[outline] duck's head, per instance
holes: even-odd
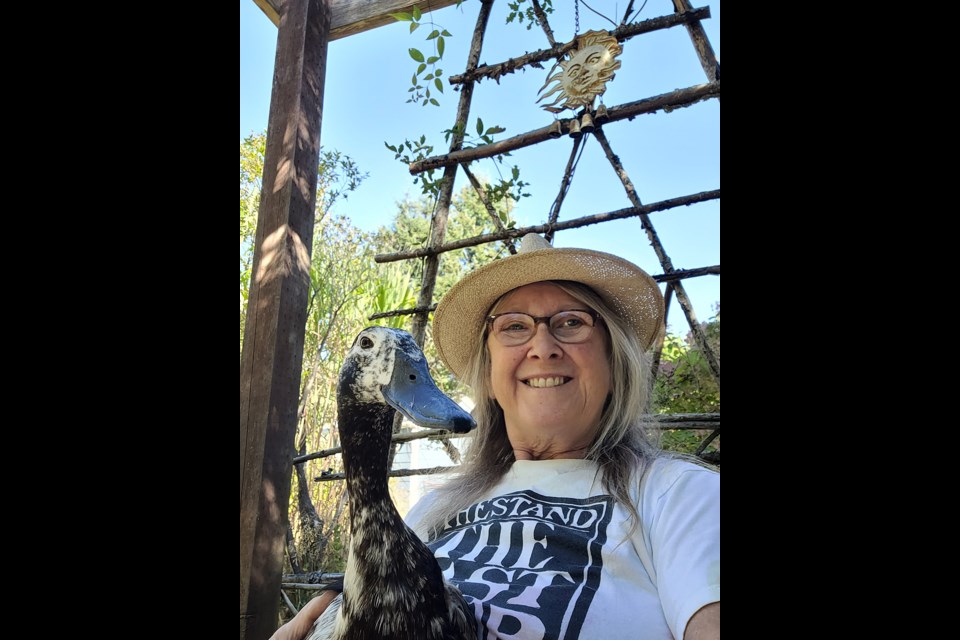
[[[357,336],[341,367],[338,388],[338,402],[345,403],[389,405],[421,427],[446,429],[458,433],[467,433],[477,424],[471,416],[437,388],[428,370],[426,358],[410,334],[406,331],[384,327],[367,327]]]

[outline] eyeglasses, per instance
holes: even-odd
[[[537,333],[537,327],[541,322],[545,323],[551,335],[559,341],[568,344],[580,343],[589,339],[597,320],[601,319],[599,314],[592,310],[564,310],[550,316],[538,317],[519,312],[513,312],[491,315],[486,320],[490,326],[492,335],[504,346],[519,346],[529,341]]]

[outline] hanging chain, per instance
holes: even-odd
[[[574,0],[575,10],[575,32],[574,37],[578,36],[579,30],[579,0]]]

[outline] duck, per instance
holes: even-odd
[[[426,357],[408,331],[385,327],[368,327],[358,334],[340,369],[337,391],[338,424],[349,502],[351,538],[342,591],[314,623],[307,640],[477,640],[477,619],[457,587],[446,581],[432,552],[403,521],[388,493],[388,460],[395,410],[422,428],[443,428],[465,434],[477,426],[473,417],[440,391],[429,373]]]

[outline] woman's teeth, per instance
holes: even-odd
[[[565,383],[566,379],[562,377],[549,377],[547,378],[532,378],[524,382],[529,386],[537,388],[546,388],[559,386]]]

